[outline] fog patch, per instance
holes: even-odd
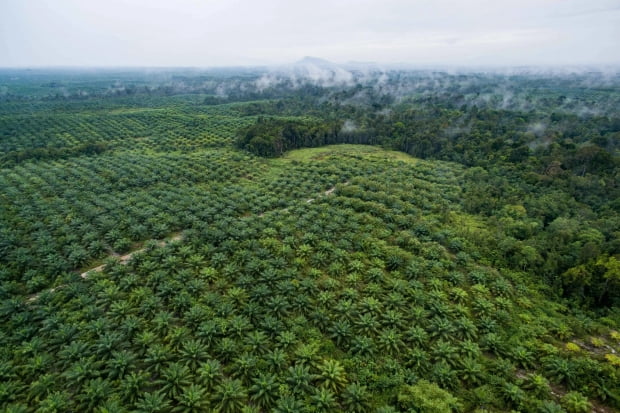
[[[343,124],[341,131],[344,133],[348,133],[355,132],[358,128],[354,121],[347,119]]]
[[[545,123],[541,122],[537,122],[530,124],[527,128],[527,132],[531,133],[537,137],[539,138],[542,137],[547,129],[547,125]]]
[[[443,134],[447,137],[452,138],[454,138],[458,136],[467,135],[471,132],[471,124],[464,125],[460,125],[456,124],[455,125],[448,127],[443,130]]]
[[[537,139],[528,143],[527,147],[531,150],[535,150],[539,148],[541,148],[545,149],[551,144],[552,140],[553,139],[547,138],[540,138],[542,139]]]

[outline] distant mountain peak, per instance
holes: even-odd
[[[309,56],[305,56],[305,57],[295,63],[297,65],[306,65],[327,66],[335,66],[335,64],[327,60],[321,58]]]

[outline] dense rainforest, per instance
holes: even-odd
[[[528,70],[465,72],[300,65],[284,69],[150,70],[0,70],[0,411],[5,412],[563,412],[620,412],[620,74],[616,72],[536,72]]]

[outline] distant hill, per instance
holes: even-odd
[[[337,64],[321,58],[309,56],[305,56],[305,57],[295,63],[295,65],[313,65],[321,67],[333,67],[338,66]]]

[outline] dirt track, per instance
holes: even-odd
[[[115,257],[119,259],[122,264],[126,264],[135,254],[142,252],[146,249],[144,247],[121,256],[113,252],[107,257]],[[80,273],[80,277],[86,279],[90,273],[95,272],[102,272],[107,265],[103,264]],[[181,240],[183,239],[183,235],[179,233],[166,240],[158,241],[157,245],[162,247],[172,242]],[[38,293],[31,296],[27,299],[27,303],[33,302],[38,299],[41,293]],[[60,285],[56,287],[51,288],[47,291],[52,293],[57,290],[64,287],[64,285]]]
[[[136,250],[124,255],[118,257],[121,263],[126,264],[135,254],[145,251],[145,247],[140,249]],[[167,240],[160,241],[156,244],[161,247],[162,247],[168,244],[168,243],[181,240],[183,238],[182,234],[178,234]],[[87,278],[88,274],[92,272],[101,272],[105,268],[105,264],[98,266],[81,273],[80,276],[83,278]],[[116,255],[111,255],[112,257]]]
[[[111,250],[109,257],[115,257],[119,259],[122,264],[126,264],[134,255],[144,251],[144,247],[121,256]],[[92,268],[80,273],[80,277],[86,279],[90,273],[103,271],[107,265],[103,264],[96,267]],[[166,240],[158,241],[157,245],[162,247],[172,242],[178,241],[183,239],[183,235],[179,233]],[[318,195],[318,198],[331,195],[336,189],[336,185]],[[41,293],[30,296],[27,300],[28,303],[35,301],[39,297]],[[47,290],[49,292],[53,292],[63,287],[65,285],[61,285]],[[305,201],[308,203],[312,202],[317,198],[310,198]],[[349,181],[343,183],[343,185],[348,185]],[[263,217],[264,214],[258,215]]]

